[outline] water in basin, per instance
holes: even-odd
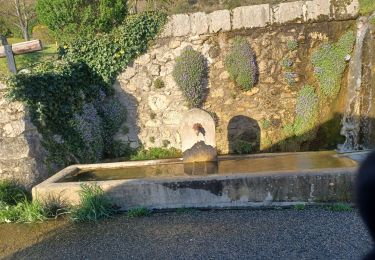
[[[229,175],[234,174],[270,172],[283,171],[294,171],[310,169],[321,169],[336,168],[357,167],[357,162],[345,156],[339,156],[334,152],[329,151],[325,152],[299,153],[268,155],[262,155],[247,157],[240,156],[238,157],[225,157],[219,158],[218,162],[184,163],[176,159],[176,162],[160,163],[153,165],[120,168],[114,169],[102,169],[86,171],[81,171],[76,174],[68,176],[58,182],[102,181],[111,180],[141,179],[152,178],[187,177],[192,176],[203,176],[216,174],[219,175]]]

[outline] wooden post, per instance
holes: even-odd
[[[17,72],[15,60],[12,50],[12,46],[10,45],[6,45],[4,46],[7,62],[8,68],[11,73],[16,74]]]

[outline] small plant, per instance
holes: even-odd
[[[154,82],[154,86],[156,89],[160,89],[165,87],[165,83],[164,82],[161,78],[157,78]]]
[[[337,43],[326,43],[321,46],[313,53],[312,58],[312,63],[314,67],[314,73],[319,83],[320,89],[323,95],[328,98],[335,98],[338,94],[340,90],[341,86],[341,79],[347,64],[346,57],[349,54],[351,54],[355,41],[355,33],[352,31],[348,31],[341,37]]]
[[[70,218],[75,222],[96,221],[102,218],[106,218],[111,216],[116,212],[110,200],[105,196],[103,191],[98,185],[94,184],[95,185],[82,184],[80,194],[80,205],[72,210]]]
[[[154,120],[156,117],[157,116],[155,112],[150,112],[149,116],[151,120]]]
[[[294,40],[288,40],[287,43],[287,47],[289,51],[293,51],[297,49],[298,47],[298,41],[293,39]]]
[[[294,125],[294,132],[296,136],[302,136],[314,129],[318,120],[319,104],[318,97],[313,87],[306,84],[300,91],[297,99],[296,110],[296,119]]]
[[[353,209],[351,205],[344,203],[338,203],[331,205],[327,207],[330,211],[339,212],[343,212],[352,211]]]
[[[258,75],[258,71],[256,62],[255,55],[248,41],[244,38],[239,37],[235,39],[233,45],[229,53],[225,59],[225,66],[229,74],[231,79],[235,81],[241,88],[245,90],[249,90],[257,83]]]
[[[271,122],[269,120],[265,119],[264,118],[261,122],[262,128],[266,130],[270,128],[271,124]]]
[[[176,213],[181,214],[185,214],[190,213],[194,211],[195,210],[191,208],[187,208],[183,207],[184,208],[178,208],[176,209]]]
[[[234,141],[234,147],[233,145],[234,153],[239,154],[249,154],[253,152],[253,145],[249,142],[242,140],[238,139]]]
[[[19,202],[23,201],[28,195],[25,189],[24,189],[18,185],[14,182],[8,181],[0,181],[0,204],[2,201],[2,203],[10,205],[15,205]]]
[[[132,155],[130,159],[134,161],[147,160],[161,159],[174,158],[178,158],[182,156],[181,150],[172,147],[167,149],[163,148],[151,148],[147,150],[142,149],[138,151],[135,155]]]
[[[163,140],[162,143],[164,148],[166,148],[170,145],[170,141],[168,140]]]
[[[287,69],[292,67],[293,65],[293,61],[289,58],[284,58],[282,61],[282,65],[284,69]]]
[[[150,216],[151,215],[151,211],[148,209],[144,207],[140,207],[138,208],[131,209],[127,212],[127,216],[131,218],[142,217]]]
[[[289,86],[293,86],[296,82],[297,74],[293,72],[287,71],[289,72],[285,72],[284,77]]]
[[[155,137],[153,136],[152,135],[149,139],[149,140],[151,143],[155,143]]]
[[[176,59],[176,63],[173,70],[172,74],[177,84],[183,93],[183,94],[190,107],[200,107],[204,101],[205,95],[205,88],[204,83],[207,77],[207,68],[206,61],[204,57],[201,53],[194,50],[190,47],[186,47],[182,52],[180,56]]]
[[[306,209],[306,205],[304,204],[296,204],[295,206],[294,204],[294,209],[300,211],[305,210]]]

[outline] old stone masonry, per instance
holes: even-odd
[[[132,147],[145,146],[145,148],[167,146],[181,148],[179,129],[181,117],[188,108],[181,93],[172,76],[175,60],[186,46],[190,46],[204,55],[209,65],[208,95],[203,107],[217,119],[217,146],[220,153],[226,153],[230,150],[231,122],[238,120],[247,121],[248,131],[256,133],[253,137],[263,151],[289,137],[281,130],[283,126],[293,121],[297,92],[303,84],[311,83],[312,66],[308,63],[312,49],[327,40],[337,39],[337,35],[354,25],[359,6],[358,1],[339,1],[315,0],[290,2],[273,5],[267,4],[241,7],[230,10],[221,10],[210,13],[179,14],[171,17],[162,34],[148,52],[140,57],[119,76],[115,86],[123,102],[128,107],[128,121],[126,125],[126,131],[118,134],[117,139],[130,142]],[[251,91],[245,92],[239,90],[232,81],[224,67],[224,59],[235,36],[246,37],[256,54],[260,77],[259,82]],[[157,78],[165,83],[163,88],[156,88],[154,82]],[[291,64],[292,72],[284,67],[286,59]],[[289,46],[291,42],[296,42],[298,47],[292,50]],[[243,125],[247,123],[242,122],[238,125]]]

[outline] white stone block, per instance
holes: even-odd
[[[190,19],[189,15],[185,14],[176,14],[178,15],[173,15],[171,19],[172,19],[172,35],[176,37],[189,35],[190,33]]]
[[[295,1],[297,2],[293,2],[281,3],[272,7],[273,17],[273,23],[281,23],[279,24],[295,21],[299,19],[303,20],[303,7],[304,3],[301,1]]]
[[[172,35],[172,29],[173,25],[172,22],[173,22],[171,18],[169,18],[167,23],[164,26],[160,35],[161,38],[171,37]]]
[[[269,22],[270,24],[270,8],[269,4],[262,4],[264,5],[259,5],[240,7],[233,9],[233,29],[252,28],[261,27],[265,27]]]
[[[334,7],[335,19],[340,20],[348,19],[357,17],[359,13],[359,4],[358,0],[351,0],[349,3],[349,1],[344,5],[334,5]]]
[[[192,36],[193,35],[199,35],[208,33],[208,18],[206,14],[202,12],[197,12],[199,13],[194,13],[190,15],[191,29]]]
[[[230,11],[228,10],[221,10],[210,13],[208,16],[209,18],[209,32],[212,33],[216,33],[220,31],[230,31],[231,29],[231,18]]]
[[[320,17],[325,16],[329,18],[331,17],[331,12],[330,8],[331,4],[329,0],[315,0],[311,1],[307,1],[306,4],[306,11],[305,20],[308,21],[315,21],[319,20]]]

